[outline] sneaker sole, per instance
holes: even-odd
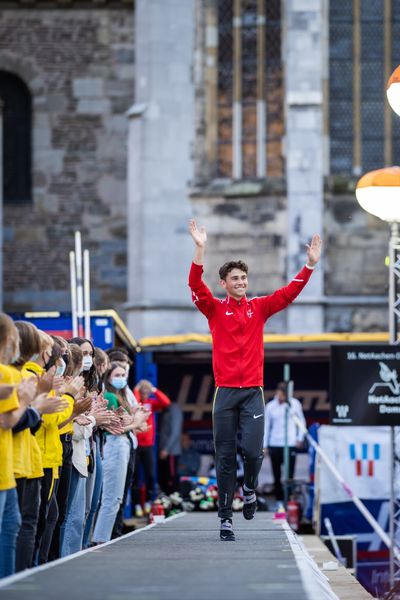
[[[220,540],[223,541],[235,541],[235,538],[234,534],[233,536],[226,537],[222,535],[220,535]]]
[[[243,511],[243,517],[247,520],[252,520],[255,516],[257,509],[257,507],[256,506],[254,512],[247,514],[246,513],[244,509]]]

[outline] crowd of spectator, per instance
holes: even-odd
[[[61,337],[48,335],[27,321],[14,321],[5,314],[0,315],[0,578],[107,541],[122,534],[124,504],[130,489],[137,512],[146,511],[156,492],[154,456],[155,430],[154,411],[172,408],[170,399],[147,380],[141,380],[132,391],[127,383],[131,362],[128,355],[120,349],[112,349],[106,352],[93,346],[90,340],[79,337],[67,341]],[[187,469],[179,456],[195,471],[196,464],[187,439],[182,453],[179,447],[183,416],[177,406],[164,420],[159,455],[159,469],[166,493],[174,489],[179,471]],[[145,480],[147,493],[145,503],[137,474],[139,465]]]

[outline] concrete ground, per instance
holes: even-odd
[[[324,573],[329,580],[329,583],[332,589],[341,600],[371,600],[373,597],[357,580],[350,572],[350,571],[338,563],[338,571],[325,571]],[[321,569],[324,562],[335,560],[337,562],[321,539],[313,535],[305,535],[302,539],[307,550]]]
[[[0,582],[0,600],[71,600],[89,599],[104,600],[242,600],[246,598],[268,600],[337,600],[325,578],[310,559],[301,542],[284,523],[273,521],[272,514],[260,512],[253,521],[246,522],[239,513],[234,519],[236,542],[220,542],[218,528],[219,522],[215,513],[195,513],[179,515],[160,524],[135,531],[115,541],[21,574]],[[352,600],[364,600],[367,596],[357,595],[359,590],[353,587]]]

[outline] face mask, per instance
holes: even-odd
[[[30,359],[30,362],[36,362],[39,358],[39,354],[37,353],[35,354],[33,354]]]
[[[89,371],[91,368],[93,364],[93,358],[90,356],[88,355],[83,357],[83,371]]]
[[[10,364],[12,364],[17,361],[20,355],[19,348],[19,343],[18,345],[17,343],[16,348],[12,357],[10,360]],[[13,347],[15,347],[14,343],[12,341],[8,341],[10,342],[7,342],[7,351],[8,349],[11,353]]]
[[[111,384],[114,388],[119,390],[124,388],[127,384],[127,379],[124,377],[112,377],[110,381]]]
[[[63,359],[61,358],[59,359],[62,364],[56,367],[56,370],[55,375],[58,376],[63,376],[64,373],[66,368],[66,365]]]
[[[15,353],[11,361],[11,365],[12,364],[16,363],[19,359],[20,357],[20,353],[19,348]]]

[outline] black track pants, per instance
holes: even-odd
[[[241,432],[241,442],[244,464],[244,483],[248,489],[255,489],[258,484],[258,476],[263,460],[264,412],[264,402],[263,391],[262,387],[240,388],[233,388],[219,387],[215,389],[213,408],[213,428],[216,462],[219,508],[218,514],[220,518],[232,518],[232,505],[236,484],[236,469],[237,435],[239,428]]]
[[[41,478],[36,478],[32,479],[26,479],[21,490],[21,480],[17,478],[17,487],[22,520],[22,524],[17,537],[16,554],[16,571],[18,572],[33,566],[33,559],[37,526],[39,515],[40,498]]]
[[[282,467],[284,464],[284,447],[268,447],[272,467],[274,480],[274,493],[277,501],[282,501],[284,498],[284,492],[281,480],[282,472]],[[293,479],[296,457],[296,447],[289,447],[289,480]]]

